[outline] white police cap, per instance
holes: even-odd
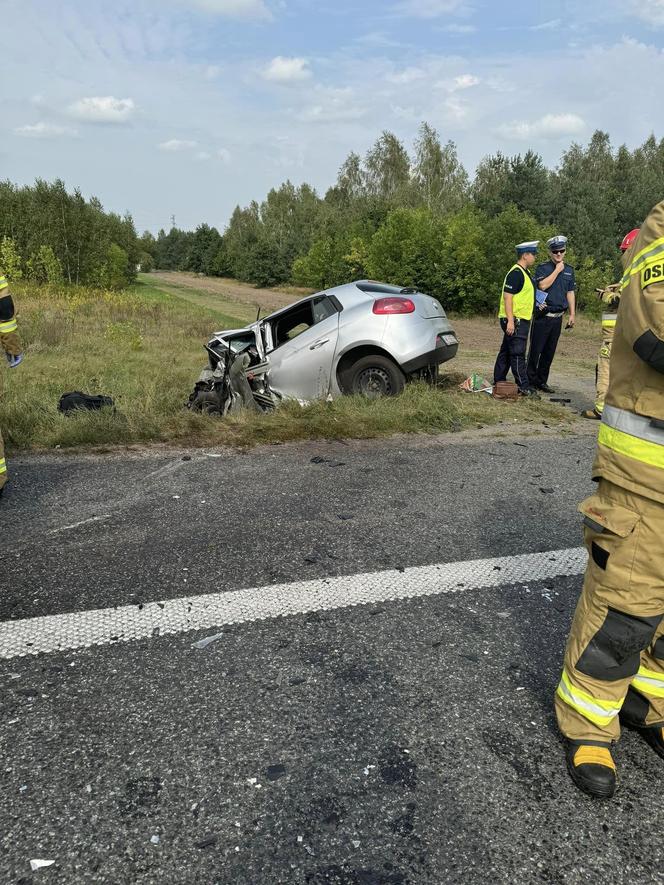
[[[562,235],[557,235],[547,240],[547,247],[551,250],[556,248],[565,249],[567,246],[568,238]]]
[[[536,255],[538,248],[539,240],[534,241],[524,242],[519,244],[515,247],[518,254],[531,253]]]

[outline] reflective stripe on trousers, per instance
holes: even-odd
[[[664,470],[664,429],[656,427],[652,424],[651,419],[607,404],[602,412],[602,423],[599,430],[598,443],[618,453],[650,465]]]
[[[562,677],[556,692],[563,701],[591,722],[601,727],[608,725],[618,714],[622,706],[624,698],[617,702],[597,699],[573,686],[567,672],[563,670]]]
[[[664,698],[664,673],[652,671],[641,665],[637,675],[632,682],[632,687],[636,689],[646,696]]]
[[[614,313],[604,313],[602,316],[602,327],[615,327],[617,319],[617,315]]]
[[[0,322],[0,334],[8,334],[17,331],[17,322],[15,318],[12,318],[11,320],[4,322]]]
[[[1,458],[0,461],[0,474],[6,473],[7,470],[5,458]]]

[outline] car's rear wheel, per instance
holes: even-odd
[[[398,366],[386,357],[377,354],[363,357],[351,365],[346,374],[347,381],[345,386],[350,393],[362,395],[370,399],[374,399],[385,396],[394,396],[400,394],[405,386],[405,376]]]

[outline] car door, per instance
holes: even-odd
[[[271,388],[285,397],[308,401],[325,397],[330,389],[332,365],[338,337],[339,303],[327,296],[317,296],[308,302],[311,308],[309,319],[292,329],[288,340],[280,342],[279,323],[288,326],[290,313],[284,311],[275,322],[272,331],[273,349],[267,354],[270,364],[269,379]],[[303,318],[303,304],[296,309],[299,313],[291,315],[297,319]],[[304,327],[310,320],[311,326]]]

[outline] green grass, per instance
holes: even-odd
[[[127,292],[115,293],[76,288],[17,285],[13,288],[27,358],[16,370],[3,371],[5,389],[0,404],[0,423],[9,451],[172,442],[184,444],[245,446],[313,438],[370,438],[398,433],[454,431],[473,426],[517,421],[563,423],[571,420],[564,410],[547,402],[496,402],[484,394],[464,394],[457,390],[460,376],[452,374],[436,389],[422,384],[410,384],[401,397],[371,402],[359,397],[345,397],[330,403],[318,402],[302,407],[292,401],[271,414],[242,413],[223,419],[193,414],[183,407],[207,356],[202,346],[214,330],[244,325],[244,318],[220,313],[172,296],[155,286],[138,283]],[[56,411],[60,394],[74,390],[112,395],[116,403],[116,412],[83,412],[65,417]]]
[[[253,305],[226,298],[222,295],[194,288],[176,283],[167,283],[160,281],[156,287],[148,274],[139,274],[139,285],[144,285],[150,289],[159,291],[164,294],[168,294],[188,302],[198,307],[206,308],[225,319],[233,316],[237,325],[244,326],[256,320],[257,308]]]

